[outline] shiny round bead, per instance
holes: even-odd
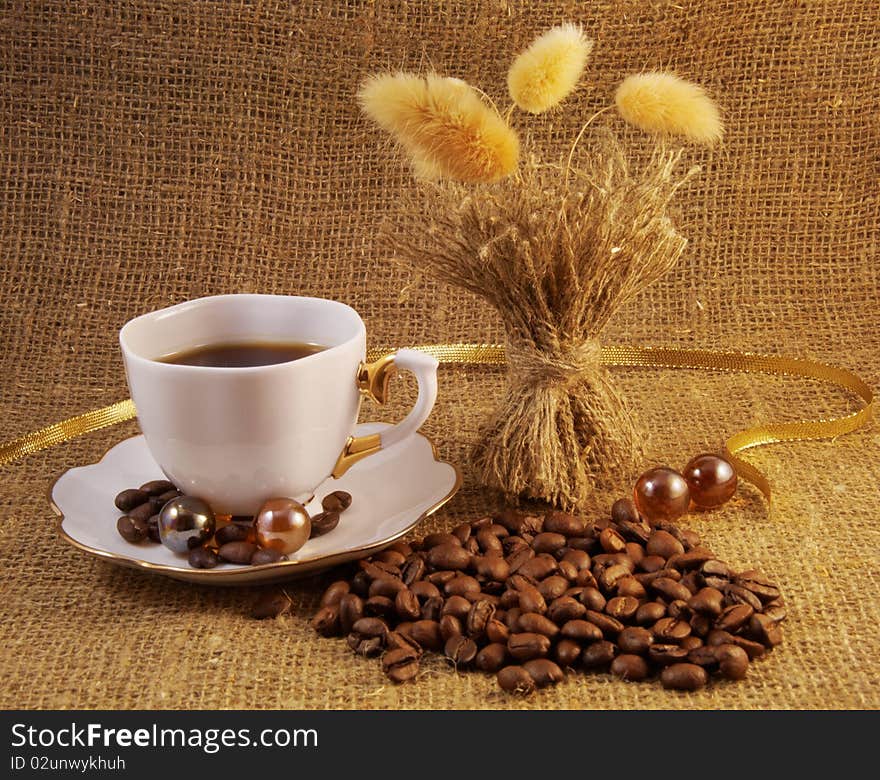
[[[185,553],[206,543],[212,538],[216,525],[214,513],[209,505],[202,499],[192,496],[178,496],[167,501],[160,510],[158,520],[158,529],[161,542],[176,553]]]
[[[667,467],[657,467],[642,474],[637,481],[634,490],[634,500],[639,511],[649,522],[673,521],[686,513],[690,503],[690,496],[687,482],[679,472]]]
[[[301,548],[308,541],[311,530],[311,519],[302,504],[290,498],[274,498],[266,501],[260,508],[255,520],[256,542],[261,547],[277,551],[282,554],[292,553]]]
[[[730,462],[715,454],[706,453],[698,455],[689,462],[683,471],[683,475],[688,484],[691,500],[697,506],[704,508],[713,508],[719,506],[729,500],[736,491],[737,483],[737,474]]]

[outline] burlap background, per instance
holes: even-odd
[[[876,386],[879,378],[877,318],[879,6],[858,0],[769,3],[753,0],[513,3],[466,0],[430,3],[49,2],[0,3],[2,146],[0,150],[0,414],[3,440],[126,396],[115,331],[131,315],[200,295],[232,291],[293,292],[340,298],[363,312],[374,345],[497,338],[498,322],[469,296],[420,282],[389,264],[371,237],[406,174],[354,109],[353,92],[362,75],[383,67],[434,67],[481,85],[504,104],[504,73],[512,55],[549,23],[582,21],[598,44],[580,95],[546,124],[515,120],[563,147],[625,73],[667,65],[706,85],[724,106],[729,132],[720,151],[690,155],[707,170],[682,198],[680,224],[692,240],[685,263],[619,315],[608,337],[642,344],[740,348],[816,357],[854,369]],[[28,458],[3,469],[0,534],[0,707],[198,707],[875,708],[879,705],[878,442],[876,428],[831,442],[776,446],[753,456],[773,482],[779,502],[770,520],[755,492],[744,488],[732,506],[692,521],[719,555],[739,565],[753,564],[778,578],[790,607],[785,644],[738,684],[719,684],[693,696],[581,674],[525,702],[501,696],[490,678],[456,675],[439,661],[429,663],[417,684],[390,687],[375,662],[353,658],[343,641],[318,640],[306,625],[326,578],[291,585],[295,614],[266,624],[245,616],[258,591],[193,587],[99,563],[60,542],[44,495],[55,474],[94,459],[137,428],[128,424]],[[852,401],[804,382],[668,371],[619,372],[622,385],[651,436],[652,459],[677,464],[751,422],[845,412]],[[500,390],[502,377],[490,370],[444,369],[438,410],[427,427],[444,456],[466,466],[467,445]],[[446,527],[491,505],[467,477],[465,491],[427,527]]]

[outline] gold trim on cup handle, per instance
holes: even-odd
[[[403,349],[391,354],[385,355],[370,363],[362,362],[357,370],[356,381],[359,392],[379,404],[385,404],[389,397],[390,381],[400,367],[411,371],[418,380],[419,396],[414,407],[405,419],[386,432],[387,440],[383,442],[381,433],[357,437],[350,435],[331,473],[334,478],[339,478],[354,464],[418,430],[433,408],[437,393],[437,379],[436,374],[439,361],[434,357],[415,350]]]

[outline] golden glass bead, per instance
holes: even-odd
[[[736,490],[738,480],[736,471],[727,460],[717,455],[709,453],[705,453],[696,456],[689,462],[683,471],[683,475],[689,486],[691,500],[697,506],[704,508],[713,508],[721,505],[730,499]]]
[[[634,490],[634,500],[639,511],[650,523],[661,521],[674,521],[686,513],[690,503],[690,496],[687,482],[679,472],[667,467],[657,467],[642,474],[637,481]]]
[[[311,530],[311,519],[302,504],[290,498],[273,498],[264,502],[255,518],[256,543],[261,547],[277,551],[283,554],[292,553],[299,549],[308,541]]]

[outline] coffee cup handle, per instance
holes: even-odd
[[[364,458],[407,438],[416,432],[431,413],[437,397],[437,359],[423,352],[409,349],[401,349],[370,363],[362,363],[359,367],[356,380],[360,393],[380,404],[387,403],[390,381],[398,369],[407,370],[415,375],[418,385],[418,398],[408,415],[400,422],[383,432],[365,436],[349,437],[331,473],[334,478],[340,477],[353,465]]]

